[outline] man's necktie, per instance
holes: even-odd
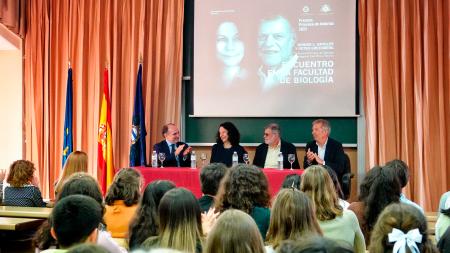
[[[176,147],[175,149],[175,144],[171,144],[171,153],[175,158],[177,163],[177,167],[180,167],[179,159],[178,156],[177,157],[175,153]]]

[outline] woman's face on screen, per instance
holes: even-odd
[[[224,144],[225,143],[228,142],[228,132],[225,128],[221,127],[219,129],[219,134],[220,138]]]
[[[244,44],[240,39],[238,30],[236,26],[233,22],[224,22],[220,24],[217,30],[216,37],[216,50],[218,59],[224,63],[228,67],[239,65],[243,58],[244,54]]]

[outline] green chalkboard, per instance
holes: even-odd
[[[216,117],[212,118],[200,117],[191,117],[192,109],[192,92],[187,91],[185,97],[185,141],[188,143],[214,143],[219,124],[226,121],[232,121],[240,131],[242,143],[261,143],[263,140],[263,132],[266,125],[273,122],[280,125],[283,139],[293,143],[305,143],[312,140],[311,129],[311,122],[317,118],[264,118],[245,118],[241,117],[231,118],[222,118]],[[340,117],[338,118],[326,118],[330,122],[332,129],[330,136],[344,144],[357,144],[357,117]]]

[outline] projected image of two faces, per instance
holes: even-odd
[[[293,48],[295,44],[295,35],[289,22],[289,21],[281,16],[277,16],[275,17],[262,20],[259,26],[257,40],[258,50],[258,54],[262,62],[266,67],[273,68],[279,67],[284,62],[288,61],[293,56]],[[227,67],[239,66],[244,57],[245,51],[245,46],[243,41],[241,40],[238,27],[234,22],[228,21],[223,21],[218,27],[216,33],[216,48],[217,58]]]

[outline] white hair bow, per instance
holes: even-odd
[[[408,246],[412,253],[420,253],[416,243],[421,243],[422,241],[422,234],[420,233],[418,228],[409,231],[405,235],[401,230],[394,228],[393,228],[392,232],[388,234],[388,238],[390,243],[395,242],[392,253],[405,253],[406,251],[406,246]]]

